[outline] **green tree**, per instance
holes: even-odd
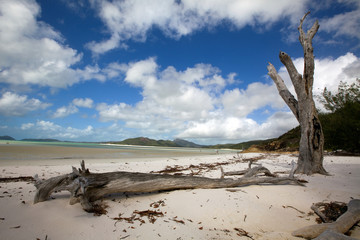
[[[345,107],[346,104],[359,102],[360,100],[360,78],[357,78],[355,83],[349,85],[345,82],[341,81],[338,87],[338,91],[335,95],[331,92],[325,87],[321,97],[319,98],[320,102],[324,105],[325,109],[332,112],[336,112],[335,111]]]
[[[339,84],[337,93],[332,93],[325,88],[320,99],[327,111],[331,111],[331,113],[324,113],[320,114],[320,119],[323,124],[323,128],[325,141],[325,149],[334,150],[342,149],[351,152],[360,152],[360,79],[358,78],[355,83],[350,85],[346,83],[342,82]]]

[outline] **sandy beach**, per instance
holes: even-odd
[[[103,201],[108,205],[107,215],[97,216],[84,212],[79,204],[69,205],[69,192],[54,193],[49,201],[33,204],[36,189],[32,183],[24,182],[0,182],[0,239],[162,239],[301,239],[291,236],[291,232],[305,226],[315,224],[316,215],[311,215],[311,204],[318,202],[338,201],[347,203],[353,198],[360,198],[360,157],[341,157],[325,156],[324,165],[331,176],[316,175],[310,176],[301,175],[297,177],[308,181],[306,187],[291,185],[265,185],[226,189],[210,189],[182,190],[158,193],[128,194],[119,194],[110,196]],[[201,163],[215,163],[232,162],[223,166],[224,171],[241,170],[247,168],[247,162],[235,161],[262,155],[266,155],[258,162],[273,172],[290,171],[291,161],[296,160],[296,156],[286,154],[282,155],[253,153],[239,154],[192,154],[168,156],[164,153],[146,158],[133,158],[129,162],[115,158],[102,158],[108,150],[86,149],[89,157],[83,155],[79,159],[72,152],[67,159],[70,150],[56,147],[57,151],[42,148],[43,157],[35,160],[36,150],[30,159],[16,160],[6,159],[5,153],[10,155],[11,150],[20,153],[20,149],[15,147],[7,152],[1,148],[0,177],[34,176],[36,174],[45,179],[71,172],[71,166],[79,167],[79,161],[84,159],[90,171],[95,172],[123,171],[142,172],[160,171],[169,166],[182,166],[197,165]],[[218,179],[221,175],[220,168],[209,170],[202,170],[199,175]],[[141,212],[149,210],[160,212],[152,218],[141,216]],[[360,239],[360,229],[357,225],[350,233],[353,238]],[[243,235],[243,230],[247,232],[247,236]],[[53,159],[54,155],[59,159]]]

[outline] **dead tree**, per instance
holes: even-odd
[[[309,12],[302,17],[298,29],[300,34],[299,39],[304,51],[304,70],[303,75],[298,72],[289,55],[284,52],[280,52],[279,57],[281,61],[285,66],[289,74],[297,95],[297,99],[290,93],[283,80],[277,72],[274,66],[270,62],[267,68],[268,70],[268,74],[273,80],[276,85],[280,95],[291,110],[300,124],[301,132],[301,137],[299,147],[299,155],[296,173],[303,173],[310,175],[315,173],[326,174],[327,173],[323,166],[323,154],[324,138],[321,125],[313,98],[312,90],[314,78],[314,69],[315,67],[312,40],[319,27],[318,21],[317,20],[305,35],[302,26],[305,19]]]
[[[97,206],[94,202],[100,199],[104,196],[117,193],[137,193],[152,192],[164,190],[195,189],[203,188],[206,189],[218,188],[239,187],[248,185],[265,184],[289,184],[304,185],[301,181],[293,177],[257,177],[253,170],[251,176],[237,179],[222,178],[218,179],[191,176],[129,172],[123,172],[91,173],[85,167],[84,160],[81,164],[81,169],[77,169],[73,167],[73,172],[71,173],[55,177],[45,180],[40,180],[37,176],[35,185],[37,190],[34,200],[34,203],[45,201],[49,199],[51,193],[64,190],[70,191],[71,195],[70,204],[74,204],[80,202],[84,210],[88,212],[96,212]]]

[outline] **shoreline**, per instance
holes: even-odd
[[[142,148],[126,146],[126,148],[107,148],[89,147],[67,146],[59,146],[35,144],[24,145],[20,144],[0,144],[0,166],[21,165],[60,165],[73,163],[77,163],[83,159],[89,161],[94,162],[98,161],[103,162],[120,162],[143,161],[151,161],[154,159],[161,159],[183,157],[201,156],[208,155],[215,155],[217,154],[215,150],[176,148],[169,150],[154,147],[148,148]]]
[[[302,239],[291,236],[292,231],[315,223],[316,216],[309,214],[312,203],[326,201],[341,201],[346,203],[352,198],[360,198],[358,187],[360,180],[360,157],[347,157],[325,156],[324,166],[332,176],[315,175],[311,176],[302,175],[298,177],[308,181],[305,187],[290,185],[254,185],[240,188],[222,189],[204,189],[184,190],[156,193],[130,194],[115,194],[104,199],[104,203],[108,205],[107,214],[97,217],[83,211],[79,204],[69,205],[69,192],[53,193],[51,200],[33,205],[32,201],[35,194],[35,186],[26,182],[18,182],[0,183],[0,226],[1,238],[8,239],[78,239],[218,239],[250,239],[245,236],[239,236],[239,229],[243,229],[254,239],[272,239],[289,240]],[[122,162],[111,159],[84,159],[87,167],[90,171],[95,173],[116,171],[147,172],[163,170],[168,166],[182,166],[199,165],[203,163],[215,163],[232,162],[223,166],[224,172],[246,169],[249,163],[234,161],[239,157],[245,159],[261,155],[265,157],[257,162],[273,172],[287,171],[291,169],[291,161],[297,158],[288,154],[271,154],[247,153],[245,154],[226,154],[151,158],[150,162],[138,157],[135,161]],[[36,174],[45,179],[72,172],[71,166],[79,167],[79,160],[72,159],[55,165],[39,165],[40,160],[30,160],[31,165],[1,165],[0,177],[32,176]],[[162,216],[155,216],[155,222],[151,223],[147,216],[142,217],[135,213],[148,210],[162,212]],[[200,176],[218,178],[222,175],[220,168],[200,171]],[[360,240],[360,227],[354,227],[351,237]],[[140,219],[129,222],[123,219],[132,217]]]

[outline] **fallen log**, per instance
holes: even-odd
[[[161,191],[166,190],[197,189],[201,188],[206,189],[221,188],[238,187],[250,185],[267,184],[294,184],[304,186],[301,181],[292,177],[256,177],[254,173],[249,177],[244,177],[236,179],[223,178],[217,179],[202,177],[177,175],[159,174],[132,172],[123,172],[91,173],[85,167],[85,162],[82,160],[81,168],[77,169],[73,167],[73,172],[68,174],[63,175],[45,180],[41,180],[36,176],[36,180],[35,184],[37,191],[34,199],[34,203],[42,202],[47,200],[53,192],[66,190],[71,193],[70,205],[80,202],[84,210],[88,212],[94,212],[98,208],[94,202],[107,195],[112,194],[125,192],[130,193],[139,193]]]
[[[315,239],[313,238],[320,239],[341,239],[337,237],[341,234],[346,233],[355,224],[360,221],[360,199],[354,199],[349,201],[347,211],[336,220],[335,222],[318,224],[305,227],[297,230],[292,233],[293,236],[306,238],[307,239]],[[349,239],[344,236],[343,240],[344,239]]]

